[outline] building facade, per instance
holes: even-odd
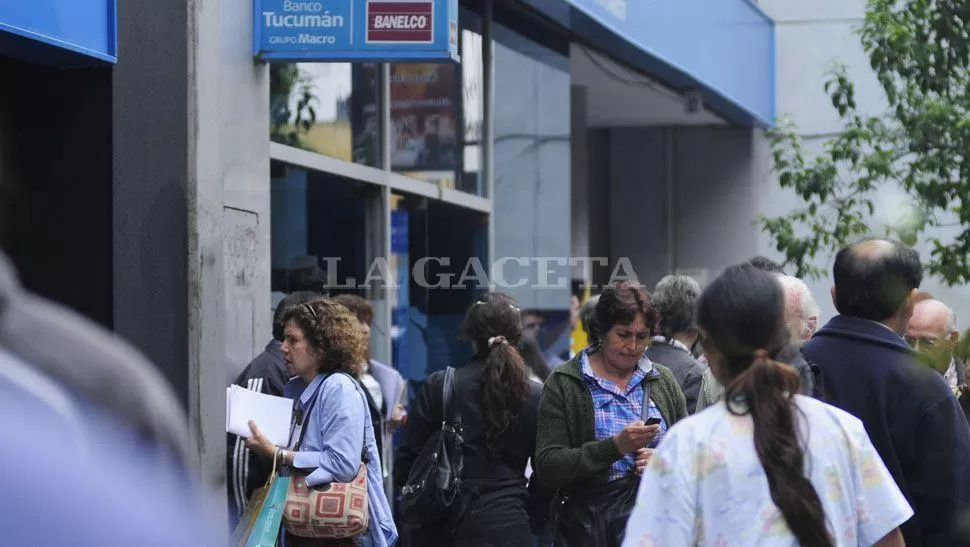
[[[752,221],[770,180],[761,129],[775,118],[775,25],[756,3],[745,0],[636,1],[630,0],[461,0],[452,36],[461,61],[410,59],[254,59],[254,31],[263,19],[251,3],[225,0],[98,0],[45,2],[60,19],[76,17],[85,2],[99,5],[103,52],[85,43],[63,55],[83,61],[83,70],[36,59],[46,44],[0,7],[0,46],[16,37],[18,48],[0,48],[0,63],[16,66],[18,95],[4,99],[43,113],[8,127],[33,130],[34,155],[28,155],[34,216],[9,247],[29,287],[75,307],[135,343],[159,366],[187,405],[201,458],[203,475],[215,492],[224,488],[224,390],[229,381],[269,341],[273,306],[288,292],[305,289],[362,294],[376,307],[372,356],[397,367],[415,386],[430,372],[468,359],[472,350],[457,339],[461,318],[478,293],[493,284],[547,317],[542,343],[554,354],[567,348],[570,296],[577,285],[605,283],[621,265],[648,286],[670,271],[689,271],[701,277],[763,248]]]

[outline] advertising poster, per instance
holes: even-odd
[[[391,168],[398,172],[417,171],[454,171],[458,164],[458,143],[460,123],[458,104],[458,71],[456,66],[450,63],[430,63],[426,64],[396,64],[391,66],[390,98],[391,106]]]

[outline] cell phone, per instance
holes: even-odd
[[[649,426],[650,425],[657,425],[661,423],[661,419],[655,417],[651,417],[646,420],[645,425]]]

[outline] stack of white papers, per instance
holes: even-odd
[[[227,388],[226,409],[226,431],[246,438],[252,437],[252,433],[248,424],[250,420],[254,421],[261,433],[277,446],[285,446],[288,441],[293,409],[293,400],[261,393],[240,387],[235,384]]]

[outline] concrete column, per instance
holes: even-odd
[[[219,79],[222,72],[220,49],[220,0],[189,0],[187,35],[189,45],[187,71],[188,96],[187,141],[188,172],[187,183],[188,227],[188,344],[189,410],[190,424],[198,444],[202,476],[213,489],[210,511],[214,514],[224,514],[225,501],[215,494],[225,488],[224,394],[227,359],[225,352],[229,317],[225,302],[223,233],[235,235],[236,230],[230,217],[234,214],[224,210],[223,171],[221,139],[227,137],[220,115],[224,99]]]
[[[252,6],[226,0],[130,0],[119,5],[119,63],[114,76],[114,249],[114,312],[116,329],[143,350],[163,371],[187,406],[205,485],[212,489],[209,510],[217,517],[225,514],[225,389],[229,363],[250,359],[271,337],[268,105],[268,75],[266,67],[254,64],[251,55]]]
[[[587,209],[588,218],[587,223],[589,252],[591,257],[602,257],[609,258],[611,253],[610,196],[611,195],[610,174],[610,131],[606,129],[592,129],[587,132],[587,156],[588,166],[586,174],[588,182]],[[610,274],[609,270],[606,266],[592,265],[592,281],[595,286],[601,286],[607,282]]]
[[[589,170],[588,105],[587,87],[574,85],[571,88],[571,128],[570,133],[571,145],[571,254],[575,257],[590,257],[590,185]],[[588,282],[592,280],[592,272],[590,266],[578,265],[573,268],[572,275],[573,279],[583,279]]]
[[[190,380],[186,363],[188,352],[188,304],[187,273],[188,241],[187,190],[189,171],[187,155],[189,118],[188,93],[187,1],[129,0],[118,4],[119,59],[113,74],[113,235],[114,257],[113,317],[115,330],[133,343],[157,365],[186,405],[189,400]]]

